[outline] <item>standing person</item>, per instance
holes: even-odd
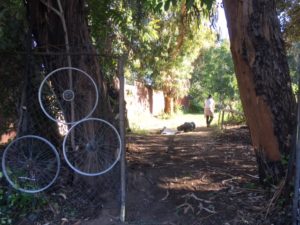
[[[209,127],[211,122],[212,122],[214,115],[214,113],[215,103],[211,95],[209,94],[208,98],[205,100],[204,113],[205,118],[206,116],[206,121],[207,127]]]

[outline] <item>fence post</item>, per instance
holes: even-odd
[[[119,98],[119,124],[120,128],[121,146],[120,171],[121,169],[121,200],[120,215],[120,219],[123,223],[125,220],[126,198],[126,166],[125,137],[125,105],[124,88],[125,84],[124,79],[124,56],[120,56],[118,60],[118,74],[120,83]]]
[[[218,114],[218,127],[219,125],[221,129],[221,116],[223,109],[221,109]]]
[[[225,110],[222,110],[221,121],[221,129],[223,129],[224,118]]]
[[[297,68],[298,76],[298,85],[297,104],[298,105],[297,110],[297,127],[296,140],[295,155],[296,173],[294,182],[295,184],[294,190],[293,209],[293,225],[299,225],[300,223],[299,218],[300,220],[300,211],[299,213],[300,207],[300,201],[299,197],[300,193],[300,123],[299,125],[300,119],[300,92],[299,94],[300,86],[300,55],[298,55],[296,59],[297,64],[298,64]]]

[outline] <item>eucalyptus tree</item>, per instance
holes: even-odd
[[[292,90],[286,54],[275,6],[275,1],[255,0],[234,2],[227,0],[223,0],[228,27],[231,45],[231,50],[233,59],[242,102],[245,114],[250,130],[253,145],[256,153],[261,181],[266,181],[267,177],[272,182],[276,182],[283,177],[284,171],[281,159],[291,152],[293,134],[295,130],[295,99]]]

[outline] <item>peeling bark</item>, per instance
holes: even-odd
[[[288,155],[291,149],[291,139],[296,122],[295,105],[295,98],[292,92],[288,66],[275,8],[275,2],[272,0],[260,0],[238,1],[223,0],[224,8],[227,21],[232,53],[241,99],[246,117],[250,130],[253,145],[256,153],[261,179],[262,180],[269,176],[276,182],[282,176],[283,170],[280,162],[282,155]]]

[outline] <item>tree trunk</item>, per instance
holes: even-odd
[[[291,138],[296,124],[295,103],[295,98],[292,92],[288,66],[283,42],[280,31],[278,18],[276,14],[275,3],[273,0],[257,0],[239,1],[223,0],[224,8],[227,21],[232,53],[241,99],[257,158],[260,180],[264,182],[269,181],[275,184],[282,176],[284,171],[281,162],[282,156],[288,155],[291,149]]]
[[[107,85],[100,70],[98,56],[95,48],[92,43],[86,15],[87,6],[84,0],[32,0],[25,3],[27,8],[29,23],[33,31],[33,37],[37,46],[33,49],[43,56],[43,67],[46,74],[56,69],[63,67],[75,67],[89,74],[96,84],[99,93],[97,106],[91,117],[101,118],[108,121],[117,126],[109,101],[107,93]],[[68,72],[66,77],[52,78],[51,83],[51,87],[57,98],[58,103],[63,102],[62,95],[61,86],[67,87],[68,82],[72,83],[69,90],[74,91],[75,97],[83,95],[88,96],[77,112],[72,106],[67,111],[60,109],[65,118],[72,118],[71,123],[88,116],[84,108],[93,109],[95,104],[95,92],[92,85],[88,84],[74,73]],[[95,130],[88,124],[84,124],[84,132],[71,135],[71,143],[72,149],[77,149],[74,145],[74,140],[81,140],[82,136],[87,140],[95,135],[93,133]],[[97,189],[96,184],[97,180],[104,179],[103,177],[84,177],[87,182]],[[93,168],[94,165],[89,165],[89,160],[86,160],[82,168]],[[84,178],[75,175],[74,184],[79,179]],[[76,83],[76,89],[74,88],[72,78]]]
[[[169,96],[165,96],[165,103],[164,112],[169,115],[172,115],[174,111],[173,108],[174,110],[173,104],[174,106],[173,102],[173,98]]]
[[[87,8],[84,0],[73,1],[71,0],[50,0],[46,1],[40,0],[27,1],[27,4],[26,4],[30,22],[33,32],[34,37],[37,43],[37,48],[39,52],[46,53],[50,53],[44,57],[44,63],[47,74],[57,68],[70,66],[78,68],[88,73],[94,80],[98,86],[99,94],[99,99],[98,106],[93,115],[95,117],[99,117],[110,120],[113,117],[107,96],[107,87],[100,70],[95,48],[92,43],[87,22],[86,13]],[[62,16],[66,26],[64,28],[62,19],[57,11],[60,9],[59,2],[60,2],[63,12]],[[86,85],[82,83],[81,90],[87,91]],[[94,103],[91,99],[91,102],[86,102],[87,106]],[[59,82],[66,82],[62,80]]]
[[[23,73],[22,91],[20,95],[20,100],[18,103],[18,115],[17,136],[30,135],[37,135],[45,138],[51,141],[54,146],[59,146],[61,142],[61,138],[57,124],[50,121],[40,109],[40,106],[38,100],[38,91],[39,85],[41,81],[40,77],[35,75],[39,72],[39,63],[34,61],[34,60],[30,52],[26,57],[26,64],[24,74]],[[28,47],[30,49],[30,42]]]
[[[180,16],[178,28],[179,33],[176,39],[176,46],[171,51],[171,59],[174,60],[176,59],[180,52],[184,43],[187,31],[188,24],[187,23],[187,8],[185,3],[184,0],[181,4]]]

